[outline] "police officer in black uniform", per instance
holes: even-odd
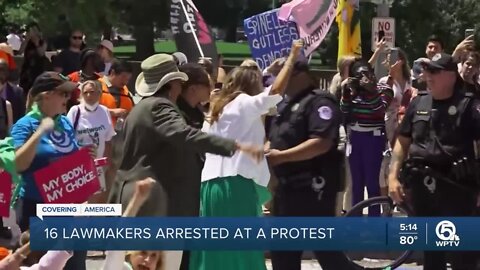
[[[398,203],[406,203],[416,216],[471,216],[477,203],[478,179],[479,173],[475,146],[475,141],[480,140],[480,103],[469,94],[463,91],[463,83],[457,72],[457,65],[451,56],[443,53],[438,53],[430,60],[423,61],[423,68],[426,78],[429,92],[420,93],[411,103],[400,126],[399,135],[393,151],[389,177],[389,192],[392,198]],[[475,269],[475,256],[466,252],[451,252],[449,255],[453,269]],[[424,269],[431,270],[439,270],[446,269],[446,254],[442,252],[424,252]]]
[[[339,126],[341,122],[341,114],[335,97],[326,91],[319,90],[315,87],[306,63],[296,62],[293,68],[284,99],[277,107],[277,115],[271,118],[267,130],[270,147],[267,153],[267,158],[278,180],[278,184],[274,192],[273,211],[273,216],[335,216],[335,210],[336,196],[339,188],[341,164],[344,156],[336,149],[339,138]],[[301,268],[301,259],[303,251],[272,251],[272,265],[274,270],[296,270]],[[324,270],[333,270],[353,269],[347,258],[340,252],[316,251],[315,255]]]

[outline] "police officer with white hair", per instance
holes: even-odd
[[[442,52],[433,56],[431,60],[424,60],[422,64],[423,70],[429,91],[420,91],[415,99],[410,103],[399,129],[399,134],[392,155],[389,178],[389,194],[398,203],[406,203],[415,216],[430,217],[472,216],[477,202],[480,175],[476,143],[480,138],[480,102],[471,95],[463,91],[463,83],[457,72],[457,65],[451,56]],[[452,269],[475,269],[475,254],[463,252],[451,252],[450,256]],[[436,252],[426,251],[424,255],[424,270],[439,270],[446,269],[446,257],[444,252]]]

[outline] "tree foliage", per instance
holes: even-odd
[[[0,25],[11,23],[22,25],[35,21],[39,23],[44,33],[48,35],[53,35],[67,28],[80,28],[89,36],[97,40],[105,28],[113,26],[117,27],[125,26],[131,30],[137,39],[137,51],[143,56],[153,53],[153,32],[154,26],[158,29],[168,28],[170,0],[12,0],[0,0]],[[411,59],[424,55],[425,43],[427,38],[432,34],[437,34],[444,39],[447,51],[451,51],[458,42],[463,38],[465,29],[480,26],[478,0],[396,0],[393,4],[390,12],[391,16],[396,18],[396,44],[408,53]],[[210,25],[222,28],[229,32],[229,39],[235,41],[236,27],[241,26],[244,18],[263,12],[271,8],[272,0],[193,0],[196,5],[206,20]],[[361,21],[363,53],[367,58],[371,53],[370,49],[371,31],[371,18],[375,16],[375,5],[368,3],[361,3]],[[336,62],[337,38],[338,33],[335,22],[318,52],[325,63],[332,65]],[[62,15],[66,17],[64,21],[58,19]]]

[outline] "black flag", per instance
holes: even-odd
[[[215,41],[211,34],[211,30],[207,25],[201,14],[197,9],[192,0],[171,0],[170,17],[170,23],[172,32],[173,32],[177,50],[183,53],[187,56],[189,62],[197,62],[202,57],[210,58],[216,71],[217,65],[217,60],[218,56]]]

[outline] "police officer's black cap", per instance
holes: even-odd
[[[71,92],[77,88],[77,84],[70,81],[69,78],[62,75],[56,72],[44,72],[36,78],[30,91],[30,94],[34,97],[42,92],[57,91],[67,92]]]
[[[422,63],[425,69],[430,70],[437,70],[454,71],[458,71],[458,67],[457,64],[451,55],[444,53],[437,53],[437,54],[433,56],[430,60],[431,61],[425,61]]]

